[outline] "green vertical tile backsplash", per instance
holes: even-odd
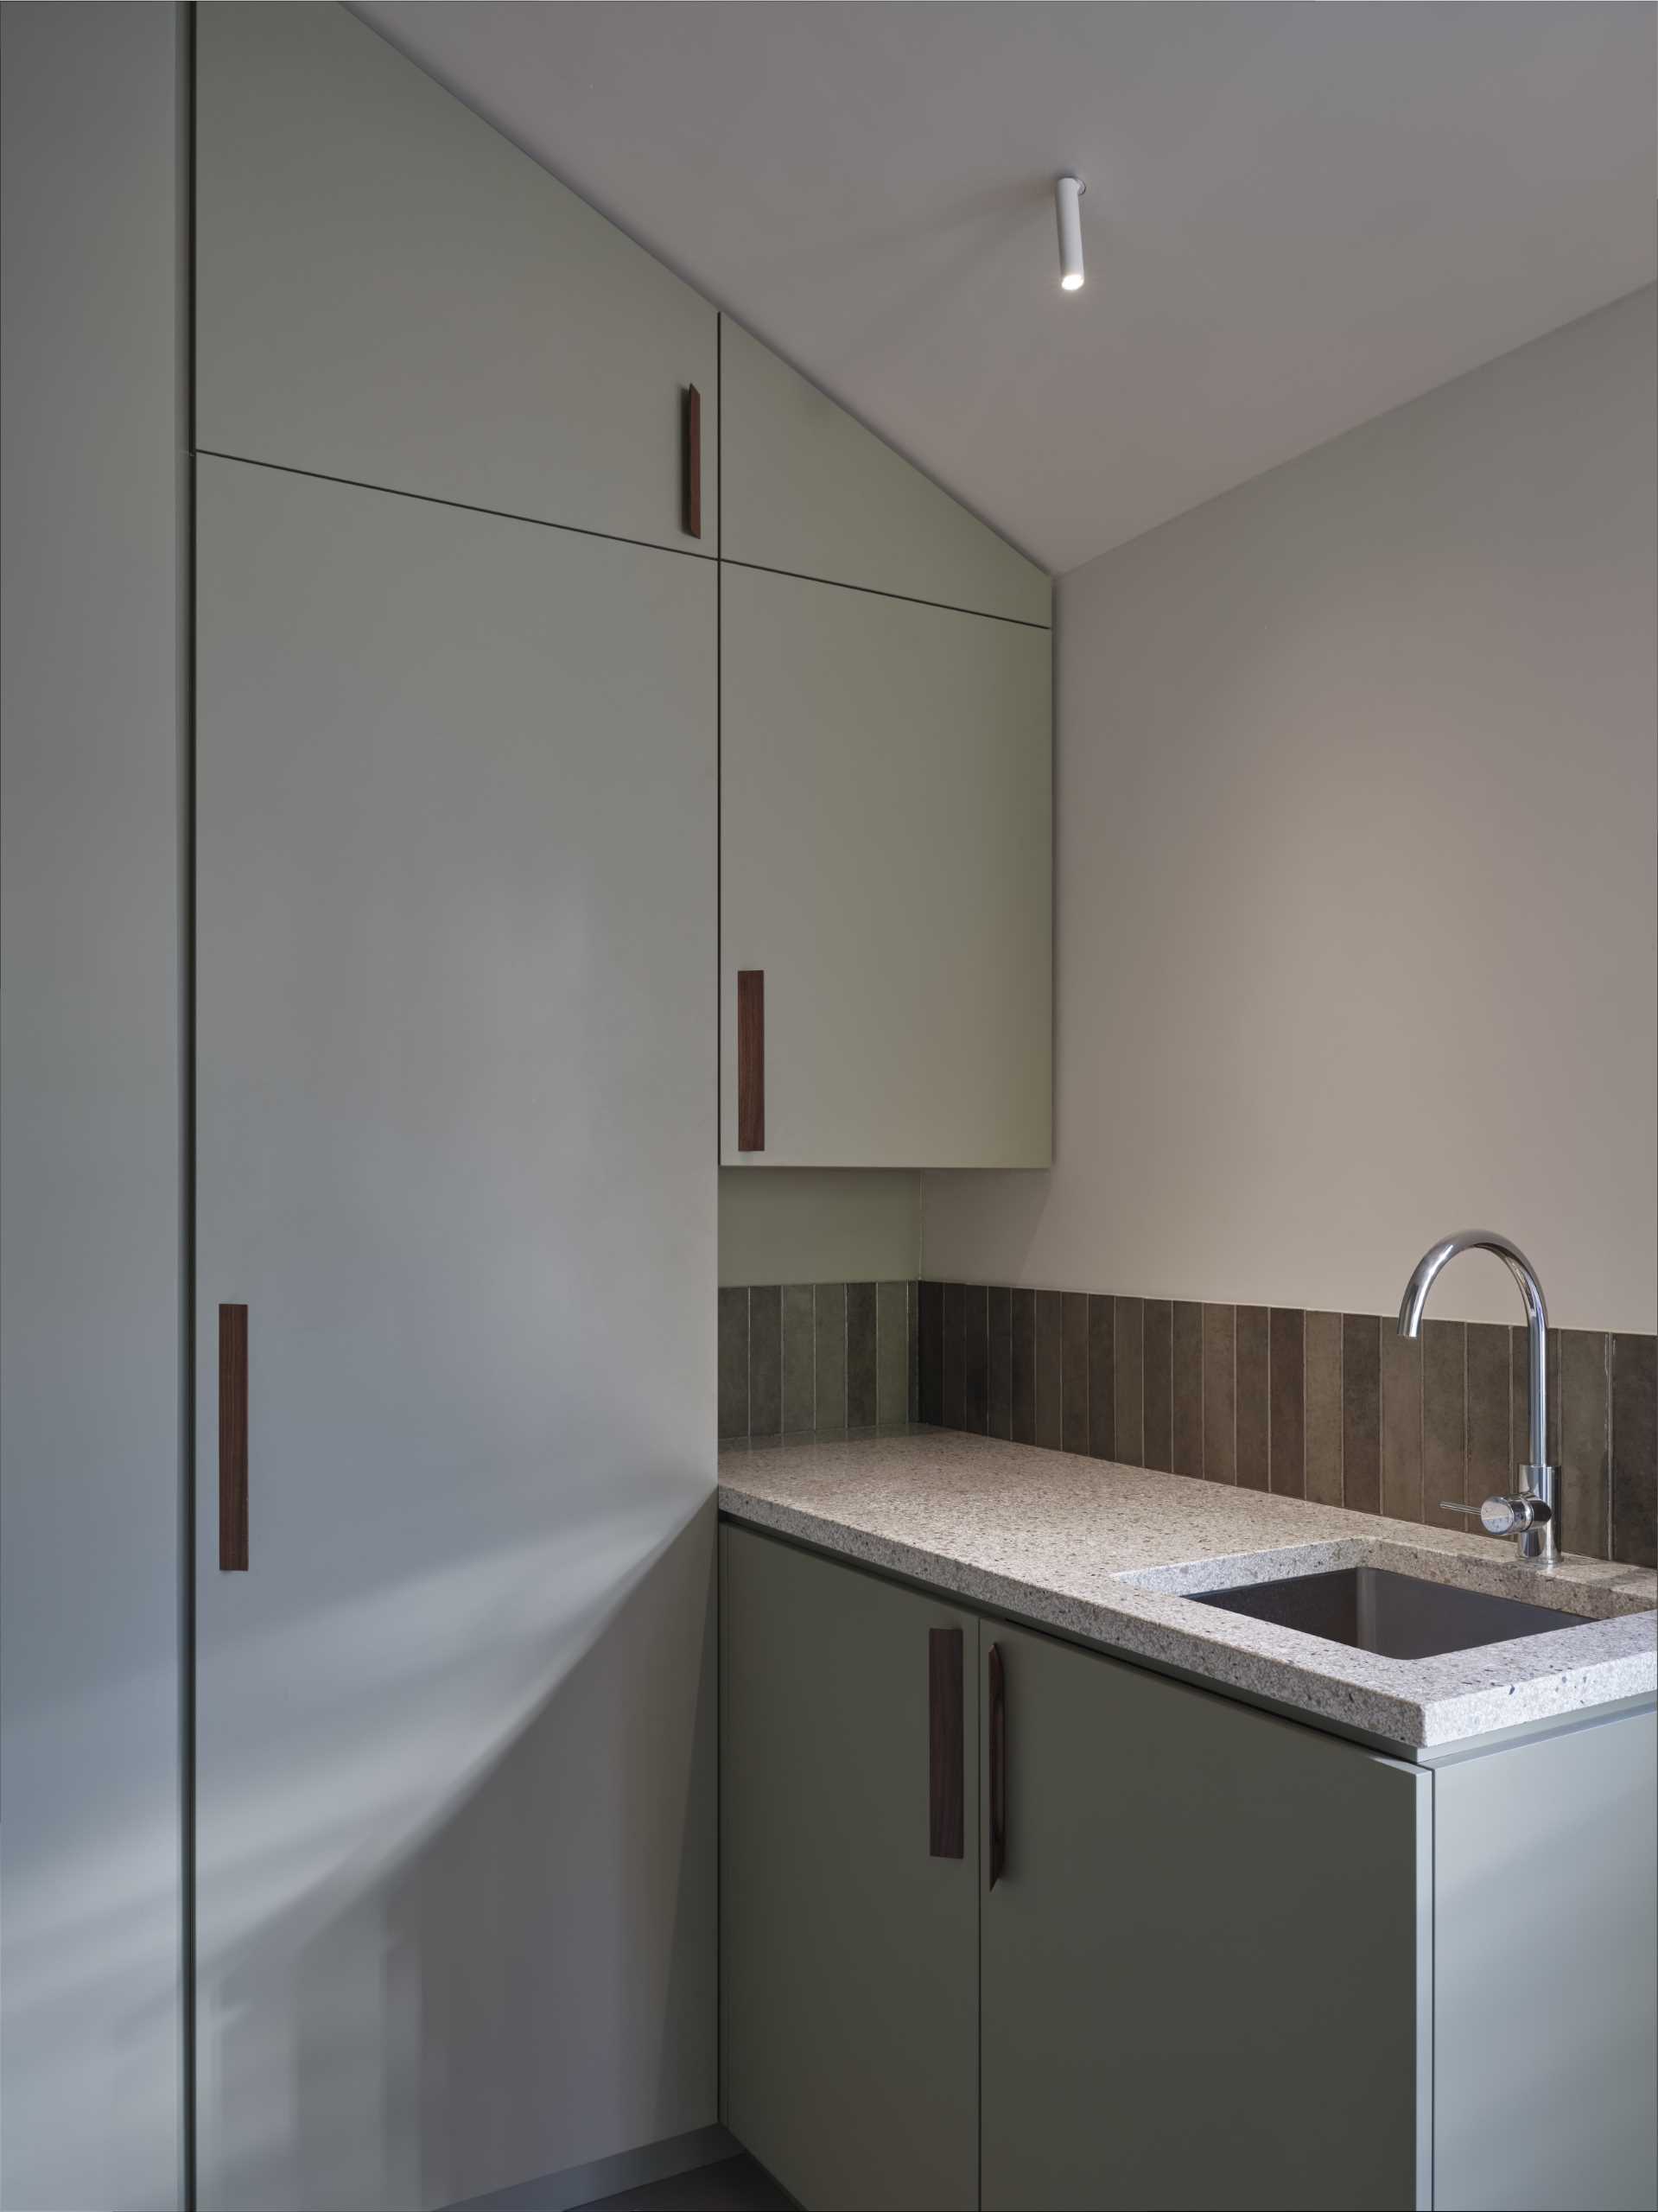
[[[1445,1526],[1471,1526],[1440,1501],[1471,1505],[1511,1484],[1528,1442],[1526,1335],[1520,1327],[1429,1319],[1420,1343],[1401,1343],[1392,1318],[930,1281],[727,1287],[718,1292],[718,1408],[721,1439],[922,1422]],[[1651,1567],[1658,1542],[1658,1338],[1558,1329],[1549,1332],[1550,1452],[1562,1470],[1563,1545],[1566,1550]]]
[[[924,1298],[916,1282],[901,1281],[731,1287],[720,1290],[718,1310],[718,1416],[721,1440],[898,1424],[919,1417],[918,1356],[927,1306],[937,1306],[937,1285]]]

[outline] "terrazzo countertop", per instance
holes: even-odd
[[[721,1448],[719,1506],[727,1516],[999,1610],[1413,1749],[1442,1748],[1502,1727],[1571,1714],[1655,1690],[1658,1676],[1658,1576],[1610,1561],[1570,1557],[1546,1575],[1519,1565],[1506,1542],[961,1433],[912,1427],[832,1438],[756,1440]],[[1195,1602],[1185,1593],[1364,1564],[1580,1613],[1588,1624],[1431,1658],[1399,1661]]]

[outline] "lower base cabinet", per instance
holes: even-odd
[[[1648,1709],[1414,1764],[1053,1637],[1013,1627],[730,1522],[722,1527],[722,2058],[726,2123],[805,2207],[1116,2212],[1118,2208],[1623,2207],[1654,2202],[1654,1724]],[[960,1859],[934,1855],[939,1773],[958,1759],[967,1811]],[[962,1632],[960,1711],[937,1694],[938,1630]]]
[[[978,2204],[978,1873],[975,1681],[978,1623],[973,1615],[729,1526],[721,1529],[721,2035],[726,2125],[804,2205],[852,2212],[893,2205],[962,2212]],[[937,1700],[933,1694],[934,1630],[942,1631],[946,1670],[954,1652],[962,1700],[954,1718],[960,1855],[932,1852],[930,1723]]]
[[[981,1904],[981,2202],[988,2212],[1089,2212],[1159,2207],[1365,2208],[1416,2204],[1424,2138],[1417,2051],[1430,1986],[1420,1906],[1429,1881],[1430,1777],[1418,1769],[1077,1648],[987,1621],[981,1635],[1002,1667],[1006,1709],[1006,1867]]]

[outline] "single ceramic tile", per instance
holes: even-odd
[[[1275,1494],[1294,1497],[1305,1496],[1305,1313],[1299,1309],[1272,1309],[1269,1320],[1270,1486]]]
[[[1144,1306],[1142,1345],[1143,1464],[1152,1470],[1172,1471],[1172,1308],[1167,1300],[1147,1300]]]
[[[1256,1306],[1241,1306],[1236,1309],[1235,1339],[1235,1391],[1236,1475],[1239,1486],[1265,1491],[1270,1488],[1269,1315],[1267,1308]]]
[[[1138,1465],[1143,1463],[1143,1344],[1144,1306],[1141,1299],[1119,1296],[1114,1300],[1114,1378],[1115,1445],[1115,1458],[1122,1464]]]
[[[1381,1511],[1381,1424],[1380,1373],[1381,1319],[1376,1316],[1345,1315],[1342,1316],[1343,1503],[1350,1510],[1375,1513]]]
[[[1601,1557],[1610,1556],[1610,1436],[1609,1340],[1604,1333],[1564,1329],[1560,1333],[1560,1548],[1570,1552]]]
[[[1013,1288],[1010,1296],[1010,1338],[1011,1440],[1017,1443],[1033,1443],[1036,1440],[1036,1385],[1035,1293],[1029,1288]]]
[[[1039,1445],[1058,1450],[1063,1443],[1062,1403],[1063,1388],[1063,1298],[1058,1292],[1038,1291],[1036,1294],[1035,1441]]]
[[[1488,1497],[1509,1492],[1514,1486],[1517,1465],[1523,1453],[1524,1433],[1516,1440],[1513,1433],[1509,1331],[1506,1325],[1471,1323],[1466,1325],[1466,1457],[1462,1493],[1464,1503],[1476,1507]],[[1477,1531],[1477,1522],[1464,1521],[1463,1526]]]
[[[1203,1470],[1203,1306],[1194,1301],[1174,1301],[1172,1311],[1172,1471],[1201,1479]]]
[[[877,1367],[876,1285],[872,1282],[847,1284],[847,1417],[848,1427],[873,1427],[877,1416]]]
[[[1310,1310],[1305,1315],[1304,1367],[1305,1440],[1305,1496],[1309,1500],[1340,1506],[1343,1492],[1342,1317],[1336,1313]]]
[[[994,1438],[1009,1439],[1012,1433],[1012,1293],[1005,1287],[989,1287],[987,1294],[988,1370],[986,1433]]]
[[[1068,1292],[1063,1294],[1062,1319],[1062,1448],[1076,1453],[1087,1454],[1089,1443],[1088,1297],[1083,1294]]]
[[[1115,1301],[1109,1295],[1090,1295],[1089,1301],[1089,1452],[1095,1457],[1109,1460],[1115,1459]]]
[[[1658,1341],[1652,1335],[1618,1334],[1612,1341],[1611,1512],[1613,1558],[1628,1564],[1652,1567],[1658,1564],[1655,1553],[1658,1535]]]
[[[963,1331],[962,1428],[981,1435],[986,1432],[988,1405],[988,1288],[981,1285],[964,1287],[962,1298]]]
[[[847,1426],[845,1352],[846,1347],[846,1286],[842,1283],[817,1284],[815,1288],[816,1427],[823,1430],[842,1429]]]
[[[918,1418],[924,1423],[941,1426],[943,1420],[943,1285],[924,1280],[917,1286],[918,1382]]]
[[[909,1400],[908,1373],[908,1284],[901,1281],[877,1284],[877,1421],[880,1423],[903,1423],[908,1419]]]
[[[1510,1328],[1511,1432],[1516,1465],[1526,1461],[1529,1450],[1529,1332],[1522,1324]],[[1549,1462],[1558,1465],[1560,1453],[1560,1332],[1552,1328],[1547,1332],[1547,1393],[1548,1401],[1546,1443]]]
[[[943,1425],[956,1430],[962,1427],[963,1357],[963,1329],[965,1285],[947,1282],[943,1287]]]
[[[1382,1511],[1392,1517],[1419,1522],[1423,1518],[1423,1445],[1422,1349],[1420,1338],[1401,1338],[1395,1321],[1380,1320],[1382,1427]]]
[[[1429,1319],[1423,1323],[1422,1339],[1423,1519],[1431,1525],[1466,1529],[1478,1525],[1445,1505],[1471,1503],[1465,1491],[1467,1459],[1468,1327],[1462,1321]],[[1506,1434],[1507,1392],[1505,1357],[1502,1376],[1502,1411]]]
[[[748,1290],[745,1287],[723,1287],[718,1293],[717,1371],[718,1423],[721,1438],[746,1436],[748,1432]]]
[[[810,1431],[815,1427],[815,1318],[812,1285],[785,1285],[781,1294],[782,1426],[785,1432]]]
[[[1204,1479],[1234,1484],[1236,1473],[1236,1313],[1233,1306],[1205,1304],[1203,1310],[1204,1407]]]
[[[781,1330],[781,1286],[771,1285],[750,1287],[749,1372],[750,1434],[778,1434],[782,1425]]]

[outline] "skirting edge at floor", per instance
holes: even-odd
[[[533,2178],[448,2208],[448,2212],[567,2212],[600,2198],[692,2171],[738,2155],[742,2148],[724,2127],[715,2124],[549,2175]]]

